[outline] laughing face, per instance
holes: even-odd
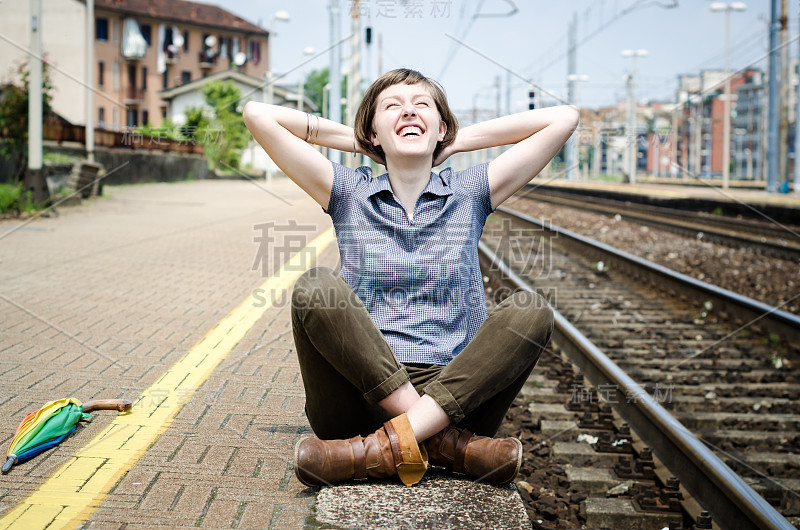
[[[418,83],[413,85],[403,84],[392,85],[381,92],[377,99],[377,105],[373,121],[373,133],[371,139],[373,145],[382,147],[387,159],[398,157],[424,157],[431,158],[438,142],[443,140],[447,128],[438,111],[433,98],[424,84]]]

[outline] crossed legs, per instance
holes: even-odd
[[[445,367],[420,368],[398,364],[388,344],[353,291],[343,279],[326,268],[316,268],[305,273],[296,283],[292,298],[292,325],[306,396],[306,414],[316,435],[323,439],[347,438],[372,432],[394,418],[405,415],[413,437],[418,443],[443,432],[452,424],[468,428],[477,434],[494,435],[505,413],[535,364],[552,331],[552,312],[546,302],[535,293],[516,293],[495,308],[468,346]]]

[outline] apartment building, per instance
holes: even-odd
[[[707,177],[722,175],[723,151],[724,105],[724,91],[725,71],[709,70],[696,75],[679,75],[678,104],[676,108],[678,125],[677,163],[687,175]],[[736,95],[739,87],[750,82],[757,71],[747,69],[742,71],[732,73],[730,81],[732,98],[731,105],[731,114],[736,117],[737,109]],[[732,126],[731,143],[731,160],[736,158],[733,152],[734,138]]]
[[[231,69],[251,79],[265,79],[269,31],[216,6],[180,0],[95,0],[93,56],[94,92],[92,113],[97,127],[115,130],[143,124],[159,125],[168,114],[169,102],[158,93]],[[49,63],[54,91],[52,104],[55,111],[73,124],[86,124],[86,91],[83,83],[86,78],[86,0],[44,0],[41,24],[44,55]],[[29,1],[0,2],[0,28],[9,41],[0,41],[0,81],[9,78],[17,64],[27,59],[26,49],[30,41],[31,16]]]

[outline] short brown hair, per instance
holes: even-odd
[[[385,154],[381,146],[372,145],[371,137],[373,133],[373,121],[376,110],[378,96],[388,87],[399,84],[413,85],[419,83],[423,83],[431,94],[441,118],[447,128],[443,141],[438,141],[433,154],[433,160],[446,147],[454,141],[458,131],[458,121],[450,108],[444,91],[439,83],[414,70],[402,68],[390,71],[378,78],[367,90],[356,113],[354,128],[356,139],[366,152],[380,157],[385,160]]]

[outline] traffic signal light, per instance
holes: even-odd
[[[531,110],[535,109],[535,94],[534,90],[530,90],[528,96],[529,94],[529,110]]]

